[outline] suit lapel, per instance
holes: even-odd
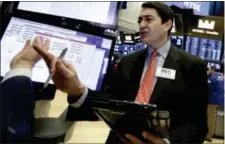
[[[172,45],[171,46],[169,52],[166,59],[165,60],[163,67],[164,68],[166,68],[176,70],[176,76],[179,69],[179,66],[177,62],[179,60],[179,56],[177,50],[177,48]],[[155,103],[155,102],[161,95],[161,93],[164,89],[172,80],[164,78],[162,78],[158,77],[157,80],[154,90],[151,97],[150,103]]]

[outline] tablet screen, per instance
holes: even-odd
[[[1,76],[4,76],[9,69],[11,59],[22,49],[26,41],[26,40],[34,38],[36,36],[41,36],[45,38],[49,38],[51,42],[49,51],[55,55],[58,56],[64,48],[69,48],[64,58],[72,64],[76,70],[81,81],[84,84],[89,88],[93,90],[100,90],[102,85],[103,79],[106,73],[107,67],[108,65],[110,49],[112,45],[112,40],[107,38],[102,37],[76,31],[53,26],[41,23],[39,23],[19,18],[12,17],[9,23],[1,40]],[[35,66],[33,70],[32,77],[32,81],[44,83],[49,75],[49,72],[45,63],[42,59]],[[49,83],[53,83],[52,81]]]

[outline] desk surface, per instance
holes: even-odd
[[[93,122],[84,121],[82,122],[74,122],[73,124],[67,133],[65,140],[65,143],[82,144],[80,143],[88,144],[101,143],[105,143],[109,133],[109,129],[105,123],[101,121]],[[57,90],[56,95],[54,100],[50,102],[50,111],[49,109],[48,117],[59,117],[67,107],[68,106],[66,94],[59,91],[58,92]],[[214,140],[210,143],[217,143],[220,144],[224,143],[224,140],[220,139],[212,139]],[[44,105],[47,105],[45,101],[44,103],[43,103],[39,106],[44,107]],[[204,143],[209,143],[205,141]]]
[[[109,134],[109,129],[106,124],[100,121],[96,122],[91,122],[85,121],[83,122],[75,122],[72,126],[67,133],[65,140],[65,143],[73,143],[77,144],[84,143],[88,144],[95,143],[105,143],[106,140]]]
[[[82,143],[86,144],[99,143],[105,143],[109,133],[109,129],[105,123],[101,121],[91,122],[87,121],[83,121],[81,122],[74,122],[73,124],[68,131],[65,138],[65,143],[81,144]],[[66,94],[61,92],[62,91],[57,91],[56,94],[55,98],[52,102],[51,100],[51,107],[49,111],[48,117],[59,117],[67,107],[68,106]]]

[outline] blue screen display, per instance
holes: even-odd
[[[145,44],[144,44],[140,42],[141,43],[136,43],[136,51],[137,51],[141,50],[145,48]]]
[[[130,54],[134,52],[135,52],[136,48],[135,45],[123,45],[123,54],[125,55]]]
[[[114,48],[114,53],[120,55],[123,50],[123,46],[120,44],[116,44]]]
[[[220,59],[222,48],[222,41],[216,40],[207,39],[203,38],[199,38],[195,37],[187,36],[185,47],[185,51],[186,51],[194,55],[196,55],[202,58],[203,59],[211,60],[220,61]]]
[[[173,44],[179,48],[181,48],[182,50],[183,46],[183,42],[184,38],[183,36],[171,36],[170,39],[172,43]]]
[[[79,78],[81,82],[89,88],[95,90],[100,90],[108,65],[110,51],[112,44],[112,40],[104,37],[89,34],[68,29],[63,28],[41,23],[31,21],[19,18],[12,17],[1,40],[1,76],[4,76],[10,68],[10,64],[11,58],[17,54],[23,47],[27,39],[32,39],[36,36],[41,36],[45,39],[49,38],[51,43],[48,51],[57,56],[58,56],[64,48],[68,48],[68,51],[65,56],[64,59],[72,64],[76,70]],[[49,72],[42,58],[33,68],[32,81],[44,83],[49,75]],[[53,84],[52,80],[49,82]]]
[[[133,45],[125,44],[116,44],[114,48],[114,53],[120,55],[127,55],[143,49],[145,48],[145,45],[144,44],[140,42],[141,43],[131,44]]]

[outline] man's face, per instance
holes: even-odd
[[[209,69],[209,73],[208,71],[209,75],[211,75],[216,72],[215,71],[215,70],[210,67]]]
[[[211,72],[210,67],[207,71],[207,75],[211,75]]]
[[[161,40],[167,36],[168,34],[168,32],[167,32],[170,28],[172,24],[172,22],[170,19],[169,21],[162,24],[162,21],[156,10],[152,8],[142,8],[140,14],[138,21],[140,29],[140,35],[142,42],[149,45],[154,44],[154,42],[157,42]]]

